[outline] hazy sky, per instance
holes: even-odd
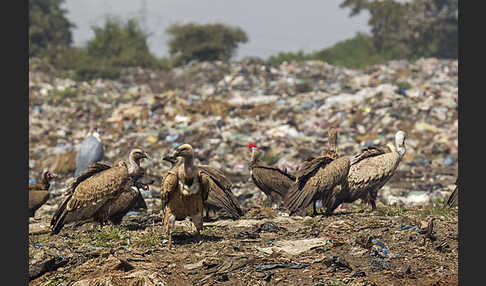
[[[136,17],[140,19],[145,28],[150,34],[148,42],[152,52],[159,57],[168,55],[167,41],[169,37],[166,31],[167,27],[176,22],[183,23],[195,22],[201,24],[220,22],[242,28],[248,34],[249,40],[246,44],[240,45],[237,54],[237,58],[248,56],[256,56],[266,59],[271,55],[276,54],[281,51],[289,51],[296,52],[300,50],[307,52],[319,50],[342,40],[353,37],[358,32],[370,32],[367,22],[370,14],[363,12],[357,16],[349,18],[349,9],[342,9],[338,7],[342,0],[305,0],[301,1],[273,0],[249,0],[243,1],[221,0],[175,0],[171,1],[155,0],[65,0],[64,6],[68,11],[67,18],[77,26],[73,31],[73,37],[74,45],[80,46],[93,37],[91,26],[101,26],[106,16],[116,16],[121,18]]]

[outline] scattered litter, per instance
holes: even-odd
[[[260,265],[256,266],[256,270],[262,272],[260,271],[272,270],[270,269],[280,268],[299,269],[305,268],[306,267],[310,265],[308,264],[296,264],[290,263],[292,264],[282,263],[275,263],[277,264]]]
[[[372,239],[372,243],[380,247],[381,248],[375,248],[373,252],[372,251],[372,255],[379,255],[384,258],[386,258],[388,254],[388,248],[381,242],[375,239]]]

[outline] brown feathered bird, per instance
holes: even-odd
[[[41,207],[49,198],[49,193],[50,181],[56,177],[57,175],[47,170],[42,173],[40,183],[34,184],[29,185],[29,217],[35,217],[35,211]]]
[[[257,147],[254,143],[250,143],[248,147],[251,151],[251,156],[249,165],[250,175],[255,185],[266,195],[274,209],[278,207],[286,196],[289,190],[295,181],[295,177],[292,175],[278,168],[267,166],[257,158],[256,153]]]
[[[446,204],[450,207],[458,206],[458,179],[457,177],[455,184],[456,185],[455,188],[451,194],[446,202]]]
[[[221,170],[215,168],[207,165],[194,165],[199,169],[210,176],[208,198],[203,203],[203,208],[206,212],[206,219],[209,219],[209,213],[212,211],[221,211],[231,218],[236,219],[244,215],[244,212],[241,208],[237,199],[231,191],[232,183],[224,174]],[[181,164],[182,160],[181,158],[173,158],[169,156],[166,156],[162,159],[171,163],[171,169],[177,165]]]
[[[371,205],[372,211],[376,210],[376,200],[378,191],[386,184],[393,175],[404,155],[406,151],[405,145],[406,133],[400,130],[395,135],[395,145],[387,143],[387,147],[369,147],[364,149],[352,159],[347,180],[346,188],[342,193],[343,198],[341,202],[351,203],[360,198]]]
[[[104,212],[104,215],[100,215],[99,211],[104,207],[113,203],[123,193],[131,189],[131,188],[144,171],[140,166],[141,159],[150,157],[142,150],[137,148],[132,150],[129,154],[128,161],[122,161],[112,167],[102,163],[95,163],[89,166],[84,172],[80,174],[68,188],[66,192],[66,197],[61,204],[51,220],[52,234],[58,234],[63,226],[71,222],[80,222],[93,220],[104,221],[108,219],[107,215],[111,212]]]
[[[164,219],[165,231],[168,238],[167,248],[172,246],[172,238],[171,233],[176,220],[182,220],[189,216],[196,227],[196,238],[200,239],[200,232],[203,226],[203,202],[207,200],[209,192],[214,185],[214,180],[217,180],[210,171],[199,166],[194,165],[194,155],[192,146],[188,144],[183,144],[175,149],[170,157],[174,158],[178,157],[182,158],[182,163],[173,167],[162,179],[161,197],[162,205],[164,212]]]
[[[296,175],[296,181],[290,190],[285,200],[285,206],[289,211],[291,215],[300,210],[304,210],[308,207],[310,203],[313,203],[313,216],[317,215],[316,207],[315,203],[320,200],[326,208],[326,215],[330,215],[337,206],[335,203],[339,198],[340,192],[345,184],[350,166],[350,160],[346,157],[339,157],[336,149],[337,133],[335,129],[331,129],[328,133],[328,138],[331,149],[323,150],[320,156],[306,160],[301,168]]]

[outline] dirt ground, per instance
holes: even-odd
[[[267,208],[251,208],[242,219],[230,220],[214,216],[205,222],[201,240],[197,241],[192,235],[195,229],[189,221],[177,222],[173,238],[174,244],[172,249],[166,249],[166,238],[162,229],[162,217],[157,211],[137,216],[126,216],[120,226],[86,224],[79,226],[66,226],[59,235],[51,235],[44,230],[49,218],[43,218],[30,224],[29,245],[29,275],[33,278],[28,285],[75,285],[280,285],[458,285],[458,210],[438,205],[420,208],[406,208],[389,207],[378,203],[378,210],[373,212],[364,204],[345,205],[330,217],[320,215],[316,217],[282,216],[275,210]]]

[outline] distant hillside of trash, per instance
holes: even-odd
[[[38,211],[50,214],[55,210],[62,190],[71,182],[74,171],[76,150],[90,128],[99,128],[105,148],[105,161],[112,162],[126,158],[130,149],[137,145],[150,153],[152,159],[147,164],[148,175],[156,180],[144,194],[149,207],[157,207],[161,176],[170,168],[161,158],[167,152],[183,142],[194,145],[197,161],[220,168],[229,175],[234,184],[233,191],[245,207],[263,203],[264,196],[249,179],[248,163],[249,159],[248,143],[253,142],[264,151],[263,161],[294,173],[308,157],[316,155],[327,146],[327,131],[331,126],[339,128],[338,148],[342,155],[351,156],[367,145],[392,143],[396,131],[400,129],[407,132],[407,153],[393,178],[379,193],[378,200],[385,204],[426,204],[445,197],[452,191],[457,174],[458,146],[458,60],[421,59],[415,62],[394,61],[360,70],[356,70],[333,66],[319,61],[284,63],[276,68],[255,57],[235,62],[205,62],[176,68],[167,72],[136,68],[123,69],[118,80],[94,80],[86,82],[60,77],[47,64],[35,59],[29,60],[29,182],[39,181],[41,169],[48,168],[62,175],[53,183],[51,200]]]

